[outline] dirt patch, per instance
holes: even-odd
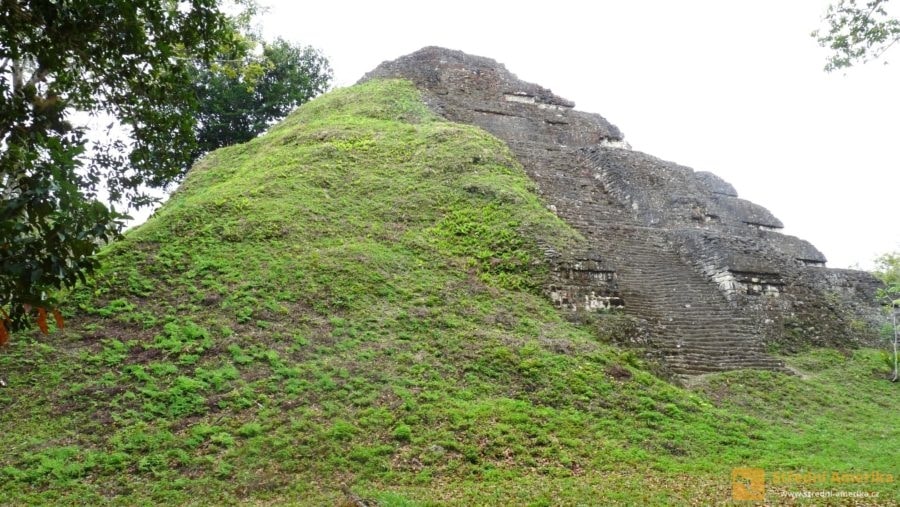
[[[149,348],[145,349],[139,348],[135,348],[130,351],[130,354],[126,361],[127,364],[147,364],[156,360],[162,359],[164,357],[164,353],[161,349]]]
[[[618,364],[611,364],[605,368],[605,373],[610,377],[617,380],[622,381],[628,380],[632,378],[632,374],[630,370]]]

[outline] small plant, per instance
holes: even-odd
[[[630,350],[626,350],[620,354],[619,358],[621,362],[632,367],[637,368],[641,368],[643,363],[640,357],[634,352]]]
[[[339,420],[334,422],[334,423],[328,432],[328,436],[333,440],[342,441],[350,440],[356,433],[356,428],[348,422]]]
[[[136,309],[135,305],[124,299],[116,299],[111,301],[103,308],[98,309],[94,312],[99,316],[110,317],[121,314],[130,312]]]
[[[241,426],[237,431],[238,436],[245,438],[249,438],[257,436],[263,433],[263,428],[261,424],[257,422],[250,422]]]
[[[412,432],[411,427],[405,424],[401,424],[396,427],[393,432],[393,439],[403,442],[409,442],[412,436]]]
[[[234,437],[230,434],[226,432],[220,432],[211,436],[210,442],[224,448],[228,448],[232,447],[235,443]]]
[[[103,348],[101,352],[93,357],[92,360],[109,366],[114,366],[122,363],[128,354],[129,346],[117,339],[112,339],[103,341]]]

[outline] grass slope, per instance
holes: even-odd
[[[619,330],[622,317],[604,314],[585,324],[566,322],[537,290],[543,273],[538,237],[561,248],[581,239],[540,204],[530,181],[503,144],[476,128],[448,123],[429,114],[412,85],[401,81],[376,81],[331,93],[304,106],[262,138],[207,155],[156,217],[104,251],[102,270],[89,286],[68,295],[69,329],[51,336],[20,336],[0,356],[0,370],[10,383],[0,394],[0,496],[4,504],[279,503],[334,505],[345,499],[341,486],[387,505],[594,504],[655,505],[723,503],[731,497],[730,473],[733,466],[763,466],[770,470],[878,471],[897,475],[896,387],[877,378],[878,356],[870,350],[847,356],[815,350],[789,360],[810,378],[755,372],[734,372],[701,379],[696,392],[678,388],[654,377],[634,354],[609,345],[606,336]],[[865,486],[892,502],[898,492],[895,484]]]

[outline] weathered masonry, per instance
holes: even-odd
[[[651,347],[673,373],[690,374],[739,368],[782,369],[782,363],[765,352],[771,345],[792,346],[802,342],[845,346],[872,338],[872,330],[879,317],[873,294],[879,283],[865,272],[825,268],[826,257],[807,241],[778,232],[784,225],[764,207],[740,198],[733,186],[710,172],[700,172],[630,149],[619,129],[599,115],[574,110],[574,104],[537,85],[521,81],[494,60],[430,46],[380,66],[363,78],[406,78],[417,85],[434,111],[452,121],[477,125],[506,142],[534,180],[545,203],[587,239],[583,252],[548,252],[553,277],[546,294],[560,307],[575,312],[620,308],[642,320],[651,340]]]

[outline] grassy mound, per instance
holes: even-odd
[[[88,286],[68,295],[69,329],[51,336],[20,336],[0,356],[0,370],[10,383],[0,394],[0,499],[10,504],[159,503],[180,504],[279,503],[323,505],[341,502],[347,489],[385,505],[456,504],[709,504],[730,499],[732,466],[761,466],[771,470],[877,471],[897,475],[896,387],[874,377],[879,360],[873,351],[861,351],[850,357],[817,350],[790,360],[811,378],[756,372],[735,372],[702,379],[696,392],[678,388],[654,377],[636,356],[606,343],[621,317],[606,314],[580,326],[566,321],[538,291],[544,272],[541,244],[564,248],[582,239],[541,205],[531,182],[502,143],[474,127],[448,123],[430,114],[411,85],[402,81],[375,81],[328,94],[306,105],[261,138],[205,156],[157,216],[105,250],[102,270]],[[896,483],[865,486],[895,499]]]

